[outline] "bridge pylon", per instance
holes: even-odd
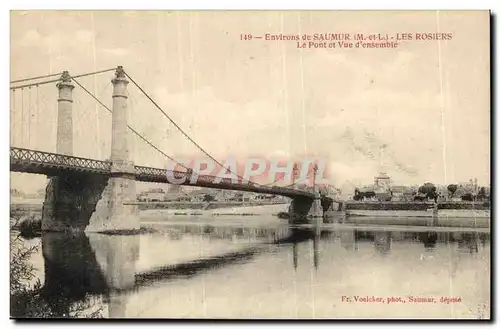
[[[323,209],[321,205],[321,197],[316,186],[316,173],[318,169],[317,165],[314,165],[313,169],[312,186],[305,186],[305,190],[314,194],[314,198],[308,197],[299,197],[293,198],[288,211],[289,213],[290,223],[295,224],[301,224],[321,221],[323,217]],[[298,183],[299,171],[297,164],[294,164],[292,175],[293,182],[294,184]],[[296,184],[294,188],[298,188]]]
[[[58,176],[48,177],[49,181],[46,190],[45,198],[42,209],[42,229],[47,231],[56,230],[56,231],[65,229],[74,218],[72,214],[77,206],[71,197],[67,197],[70,193],[66,193],[72,180],[70,176]],[[74,86],[68,71],[64,71],[60,77],[60,81],[56,86],[58,89],[58,93],[56,145],[56,152],[60,154],[71,156],[73,155],[73,92]]]
[[[127,118],[127,86],[128,82],[123,68],[119,66],[116,70],[115,77],[112,81],[113,87],[112,140],[110,160],[111,164],[110,175],[76,171],[60,171],[49,177],[43,209],[42,220],[42,231],[88,231],[92,232],[137,230],[141,227],[138,217],[137,206],[133,204],[136,196],[135,189],[135,167],[130,158],[127,136],[128,131]],[[57,153],[69,156],[73,156],[73,148],[72,91],[74,87],[71,81],[71,77],[66,70],[61,77],[61,82],[57,84],[59,90],[58,107],[57,146]]]
[[[140,228],[137,205],[132,204],[136,198],[135,168],[134,164],[130,159],[130,155],[128,139],[127,108],[127,103],[128,95],[127,86],[129,82],[122,67],[118,66],[115,73],[115,78],[112,80],[113,86],[112,139],[111,144],[111,176],[108,180],[107,184],[96,206],[96,210],[92,216],[86,231],[112,231],[135,230]]]
[[[56,85],[59,91],[58,100],[57,130],[56,153],[66,155],[73,155],[73,110],[72,105],[73,103],[72,90],[75,89],[68,71],[64,71],[61,76],[61,81]]]

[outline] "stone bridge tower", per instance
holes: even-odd
[[[127,86],[129,82],[122,67],[118,65],[113,82],[112,142],[111,140],[111,176],[107,181],[105,188],[101,195],[86,231],[112,231],[135,230],[139,229],[140,225],[137,210],[137,205],[132,204],[136,199],[135,167],[130,157],[128,138],[127,109],[127,103],[128,95]]]
[[[118,231],[139,229],[140,225],[137,213],[137,206],[132,204],[135,199],[135,167],[130,158],[127,136],[128,132],[127,117],[127,80],[123,68],[119,66],[112,81],[113,85],[113,97],[111,161],[111,176],[92,173],[59,173],[53,177],[49,177],[42,213],[42,231],[84,231]],[[74,88],[69,74],[66,70],[61,77],[61,82],[57,84],[59,90],[58,107],[57,141],[56,153],[73,156],[73,112],[72,105],[73,101],[72,92]]]

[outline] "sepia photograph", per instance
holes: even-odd
[[[491,320],[491,48],[492,15],[486,10],[11,10],[10,23],[10,319],[91,319],[372,320]]]

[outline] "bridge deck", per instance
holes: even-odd
[[[111,162],[71,156],[20,148],[10,148],[10,170],[13,172],[21,172],[54,176],[60,175],[66,173],[74,173],[106,175],[111,175]],[[310,192],[283,187],[271,186],[262,186],[249,182],[235,182],[229,179],[220,179],[215,176],[190,174],[185,172],[156,168],[140,166],[135,166],[136,176],[137,181],[162,183],[166,183],[170,184],[176,180],[185,180],[180,185],[192,186],[268,194],[276,195],[280,195],[293,198],[300,197],[315,198],[314,194]]]

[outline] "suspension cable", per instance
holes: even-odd
[[[74,80],[74,78],[78,78],[87,76],[99,74],[108,72],[116,70],[116,68],[111,68],[109,69],[101,70],[93,72],[86,73],[73,76],[71,76]]]
[[[28,90],[28,148],[30,148],[31,136],[31,87],[29,87]]]
[[[240,176],[224,166],[211,155],[206,151],[197,143],[172,119],[168,115],[145,91],[141,88],[129,74],[128,75],[125,70],[125,74],[132,82],[155,106],[180,132],[200,150],[212,160],[225,170],[230,173],[234,173],[236,176],[244,181],[243,177]],[[257,185],[261,185],[256,183],[252,182],[252,184]]]
[[[40,76],[33,77],[20,79],[11,81],[10,83],[12,84],[13,83],[26,82],[24,81],[36,80],[44,78],[47,78],[55,76],[59,76],[63,73],[62,72],[58,72],[58,73],[51,74]]]
[[[274,181],[263,185],[261,185],[259,186],[266,187],[275,183],[279,181],[280,179],[281,178],[276,178]],[[284,188],[293,187],[291,186],[297,185],[297,181],[292,182],[294,183],[287,185],[282,187]],[[311,169],[308,169],[307,173],[308,175],[311,171]]]
[[[11,124],[12,122],[11,129],[11,146],[15,144],[16,124],[15,116],[16,110],[15,112],[16,107],[16,103],[15,105],[16,99],[16,95],[15,90],[12,90],[11,103]]]
[[[127,125],[128,128],[141,139],[150,146],[157,151],[172,161],[179,165],[188,170],[190,169],[179,162],[162,151],[157,147],[150,142],[133,128],[129,125]],[[102,106],[109,112],[112,113],[112,110],[101,101],[82,85],[73,77],[71,77],[74,82],[88,94]]]
[[[39,93],[39,89],[40,88],[36,87],[36,130],[38,133],[39,125]],[[35,143],[37,144],[39,143]],[[39,145],[35,145],[37,146]]]
[[[17,86],[10,87],[11,90],[20,89],[28,87],[37,86],[46,84],[60,81],[61,79],[59,78],[57,79],[48,80],[44,81],[35,83],[26,84]]]
[[[61,78],[56,78],[58,79],[55,79],[39,82],[27,84],[16,86],[10,87],[11,90],[17,89],[34,86],[37,86],[50,83],[61,81]],[[72,78],[76,78],[103,73],[111,71],[116,70],[116,68],[110,68],[112,69],[101,70],[99,71],[82,74],[72,76]]]
[[[24,145],[24,89],[21,89],[21,145],[25,146]]]

